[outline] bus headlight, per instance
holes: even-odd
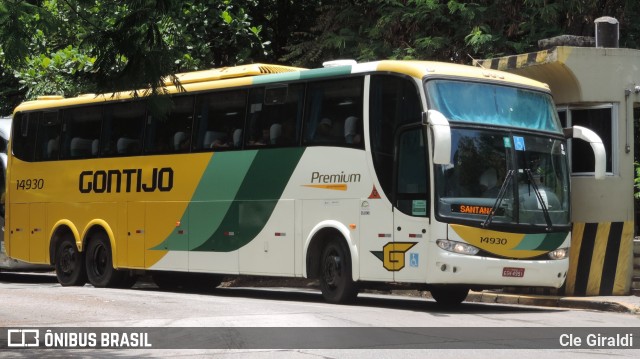
[[[471,245],[465,243],[447,240],[441,239],[437,239],[436,244],[442,249],[451,252],[462,254],[470,255],[474,255],[480,252],[478,248]]]
[[[552,251],[548,253],[549,258],[553,260],[560,260],[565,259],[568,255],[568,248],[559,248],[557,249]]]

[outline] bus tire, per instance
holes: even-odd
[[[352,303],[356,299],[358,292],[357,288],[352,279],[352,273],[350,255],[343,240],[333,239],[323,248],[320,263],[320,286],[322,294],[325,300],[330,303]]]
[[[460,305],[466,298],[468,294],[469,290],[468,288],[448,287],[434,287],[436,288],[431,288],[430,292],[433,298],[434,298],[438,305],[445,307],[454,307]]]
[[[83,253],[79,252],[73,237],[68,236],[63,238],[57,246],[55,258],[55,271],[58,282],[63,286],[82,286],[87,282]]]
[[[104,232],[99,231],[90,237],[85,254],[87,278],[94,287],[115,287],[122,283],[122,279],[126,272],[116,270],[113,266],[113,261],[111,248],[109,239]]]

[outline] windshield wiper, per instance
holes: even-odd
[[[547,226],[546,230],[548,231],[552,229],[552,224],[549,213],[548,209],[543,198],[539,189],[534,180],[534,178],[530,169],[524,169],[525,173],[526,173],[529,180],[530,186],[533,187],[534,192],[537,198],[543,213]]]
[[[499,191],[495,202],[490,212],[485,220],[482,225],[483,229],[484,228],[488,227],[491,223],[494,216],[497,210],[501,204],[504,198],[506,193],[509,186],[508,186],[514,175],[515,171],[513,170],[508,170],[504,180],[501,186]]]

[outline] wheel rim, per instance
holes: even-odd
[[[339,255],[333,251],[325,257],[323,274],[324,280],[327,285],[331,287],[336,287],[340,281],[341,275],[341,259]]]
[[[76,267],[77,256],[75,251],[71,245],[67,245],[63,248],[61,257],[59,262],[60,264],[60,268],[61,272],[65,275],[69,275],[73,273]]]

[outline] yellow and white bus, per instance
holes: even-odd
[[[350,302],[362,288],[398,284],[430,290],[438,303],[459,304],[471,289],[507,286],[561,287],[567,274],[571,227],[566,137],[571,135],[588,140],[596,152],[597,177],[603,173],[603,148],[595,134],[585,129],[562,130],[547,85],[515,75],[466,66],[431,62],[382,61],[366,63],[344,60],[326,63],[325,68],[307,69],[258,64],[180,74],[181,91],[167,83],[170,94],[169,111],[149,107],[149,102],[126,93],[65,98],[51,96],[21,104],[15,109],[7,182],[7,250],[10,256],[31,263],[54,264],[59,282],[65,286],[82,285],[87,281],[97,287],[129,286],[138,273],[150,272],[160,287],[178,287],[202,283],[212,285],[228,274],[317,278],[327,302]]]

